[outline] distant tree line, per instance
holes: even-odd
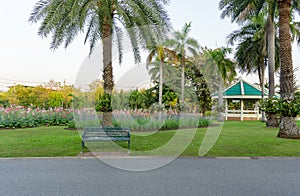
[[[0,107],[9,107],[12,105],[17,105],[26,107],[37,108],[41,108],[46,109],[58,107],[66,108],[70,108],[72,103],[73,97],[72,99],[73,87],[71,86],[65,86],[57,85],[56,87],[52,86],[38,86],[34,87],[30,86],[26,86],[18,84],[14,86],[10,87],[8,91],[0,93]]]

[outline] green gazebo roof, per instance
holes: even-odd
[[[239,81],[227,88],[223,91],[223,97],[226,98],[231,98],[229,97],[236,98],[261,98],[261,95],[262,93],[260,88],[241,79]],[[218,91],[211,96],[214,98],[218,97]],[[264,94],[267,96],[268,94],[267,90],[266,89]]]

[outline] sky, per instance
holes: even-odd
[[[37,0],[30,0],[14,1],[0,0],[0,22],[1,26],[0,41],[0,89],[6,86],[21,83],[25,84],[29,82],[32,84],[38,84],[47,82],[51,79],[62,82],[65,80],[67,84],[74,84],[81,66],[89,54],[89,46],[83,43],[84,35],[79,35],[67,49],[61,47],[54,52],[49,49],[51,39],[47,38],[41,39],[37,34],[39,24],[32,24],[28,22],[28,19],[33,7]],[[174,30],[180,30],[186,21],[192,24],[191,36],[197,39],[201,46],[206,46],[210,48],[225,46],[226,42],[226,36],[239,27],[235,24],[231,24],[230,19],[220,19],[221,12],[218,9],[218,0],[212,0],[208,1],[200,0],[172,0],[167,8]],[[293,57],[295,68],[299,61],[300,50],[299,47],[294,46]],[[119,71],[122,72],[127,67],[129,63],[125,61]],[[253,82],[258,82],[256,76],[253,75],[248,77]]]

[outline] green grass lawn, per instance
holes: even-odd
[[[252,122],[247,121],[243,122],[234,122],[226,122],[223,128],[220,136],[214,147],[208,152],[207,156],[300,156],[300,140],[293,140],[281,139],[276,137],[279,130],[279,128],[267,128],[264,123],[258,121]],[[184,154],[189,154],[189,148]]]
[[[76,156],[80,152],[81,146],[80,147],[81,140],[79,136],[77,131],[64,130],[64,127],[39,127],[35,128],[22,129],[8,130],[0,130],[0,157],[43,157],[66,156]]]
[[[225,122],[220,135],[216,143],[206,156],[296,156],[300,156],[300,140],[289,140],[276,138],[279,129],[270,128],[266,128],[264,123],[258,122],[249,122]],[[77,131],[68,130],[64,130],[64,127],[41,127],[37,128],[8,130],[0,130],[0,157],[40,157],[63,156],[75,156],[79,154],[81,149],[81,140]],[[163,131],[155,133],[149,136],[142,136],[146,133],[132,133],[131,146],[131,155],[174,155],[179,144],[184,142],[193,131],[187,130],[179,130],[180,138],[169,150],[158,152],[149,151],[165,144],[175,135],[176,131]],[[182,156],[198,156],[199,148],[203,139],[207,129],[201,128],[197,130],[196,134],[188,148],[182,154]],[[107,148],[108,145],[104,142],[99,143],[95,142],[90,146],[101,144],[101,148]],[[123,142],[118,144],[126,149],[127,144]]]

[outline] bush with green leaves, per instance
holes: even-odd
[[[296,99],[292,100],[287,100],[275,98],[271,98],[269,99],[265,99],[265,100],[261,102],[261,106],[262,110],[264,110],[268,113],[278,114],[281,115],[286,116],[295,117],[300,114],[300,100]]]
[[[97,111],[106,112],[111,112],[112,110],[111,102],[112,98],[111,100],[111,95],[106,93],[102,94],[101,95],[100,93],[99,98],[96,105],[96,109]]]

